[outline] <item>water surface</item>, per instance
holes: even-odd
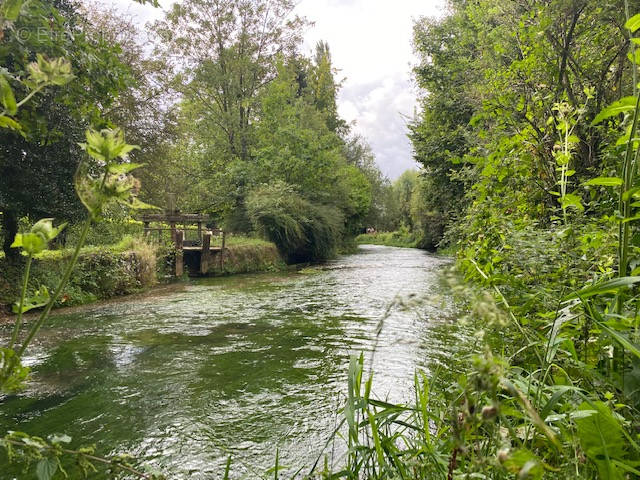
[[[58,432],[73,436],[73,446],[96,443],[98,453],[129,452],[177,478],[203,479],[220,478],[228,455],[233,455],[233,477],[257,478],[274,463],[276,448],[291,471],[314,461],[338,420],[336,411],[343,404],[349,355],[363,351],[369,360],[373,349],[374,390],[378,397],[400,402],[410,394],[414,370],[448,362],[455,345],[455,331],[439,328],[453,316],[437,279],[447,260],[419,250],[363,245],[357,254],[345,256],[322,266],[296,272],[191,280],[185,287],[159,295],[132,298],[55,315],[41,333],[25,360],[35,372],[28,390],[20,395],[0,400],[0,431],[21,430],[36,435]],[[0,479],[23,478],[21,474],[1,467]],[[8,327],[0,331],[0,343],[6,341]],[[384,325],[378,339],[375,334],[381,319]]]

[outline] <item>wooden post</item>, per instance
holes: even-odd
[[[224,259],[223,261],[225,247],[226,239],[226,234],[225,232],[221,230],[222,240],[221,240],[220,261],[220,270],[221,274],[224,270],[223,271],[224,263]]]
[[[143,234],[145,238],[149,236],[150,234],[150,222],[146,221],[144,223],[144,227]]]
[[[176,231],[175,238],[175,246],[176,250],[175,255],[175,276],[180,277],[184,274],[184,254],[183,249],[184,231]]]
[[[208,270],[209,266],[209,262],[211,254],[210,248],[211,240],[211,232],[208,231],[204,233],[202,241],[202,246],[200,266],[200,274],[206,274]]]
[[[174,193],[168,193],[167,196],[167,212],[170,214],[175,214],[177,210],[176,205],[176,194]]]
[[[197,223],[197,228],[198,242],[201,242],[202,240],[202,223],[203,222],[199,221]]]
[[[177,232],[176,227],[176,223],[175,221],[171,221],[170,223],[171,235],[171,240],[174,244],[177,243],[177,238],[176,234]]]

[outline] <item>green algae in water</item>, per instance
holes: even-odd
[[[349,354],[364,351],[368,358],[376,341],[376,328],[383,314],[398,296],[434,297],[438,292],[438,272],[447,261],[418,250],[368,246],[314,270],[313,276],[293,272],[195,280],[182,290],[162,296],[142,297],[92,307],[53,317],[26,359],[35,371],[29,389],[18,396],[4,398],[0,406],[0,429],[21,430],[34,435],[63,432],[73,437],[72,447],[95,443],[100,455],[128,452],[177,479],[221,477],[229,454],[233,457],[233,478],[254,477],[273,465],[277,448],[281,462],[291,473],[315,460],[337,422],[337,410],[344,402]],[[451,345],[460,345],[460,332],[448,324],[453,312],[426,304],[416,309],[392,308],[379,338],[374,363],[374,390],[379,397],[399,402],[410,397],[414,370],[432,364],[451,364]],[[23,478],[18,469],[0,469],[0,479]],[[0,464],[5,465],[4,451],[0,456]]]

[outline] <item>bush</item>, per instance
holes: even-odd
[[[336,208],[326,205],[313,204],[301,196],[288,184],[278,181],[271,184],[261,186],[250,192],[247,201],[247,211],[252,224],[256,231],[274,243],[289,263],[323,260],[334,255],[341,239],[342,234],[343,216]]]
[[[132,293],[155,284],[157,280],[157,246],[146,243],[141,238],[127,237],[120,244],[109,247],[90,247],[82,250],[71,279],[57,305],[77,305],[121,295]],[[35,290],[42,285],[52,287],[59,282],[65,266],[71,255],[69,250],[45,251],[34,259],[29,286],[30,290]],[[11,304],[18,298],[23,269],[22,265],[16,265],[2,261],[0,280],[0,304],[7,306]]]
[[[143,223],[133,219],[125,212],[121,212],[119,207],[111,207],[104,220],[94,224],[89,233],[86,240],[85,245],[90,246],[113,245],[119,243],[125,236],[134,237],[142,235],[143,231]],[[63,233],[66,244],[76,245],[82,226],[82,223],[77,223],[69,226]]]

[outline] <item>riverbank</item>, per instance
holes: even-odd
[[[108,246],[91,246],[83,249],[67,287],[56,304],[56,308],[82,305],[144,292],[157,285],[175,280],[171,275],[173,259],[173,253],[165,247],[135,239],[128,238],[116,245]],[[222,264],[216,257],[206,275],[213,276],[280,271],[288,268],[274,244],[260,239],[240,237],[231,237],[229,244],[225,249]],[[51,289],[59,282],[66,264],[72,254],[70,250],[47,251],[33,260],[28,290],[33,291],[44,285]],[[0,315],[9,315],[13,304],[18,297],[22,282],[24,267],[23,263],[13,264],[1,258],[0,266]]]
[[[365,244],[376,245],[405,248],[417,248],[418,241],[415,236],[415,235],[406,231],[395,231],[391,232],[378,232],[358,235],[355,240],[357,244],[361,245]]]
[[[164,267],[160,259],[163,253],[159,247],[136,239],[126,239],[117,245],[107,246],[93,246],[83,249],[69,281],[55,307],[80,305],[114,297],[135,293],[155,285]],[[64,270],[72,254],[71,249],[46,251],[34,258],[31,268],[28,291],[34,291],[42,286],[48,287],[50,291],[58,284],[63,275]],[[19,292],[22,285],[24,270],[23,262],[10,262],[3,258],[0,262],[0,308],[6,313],[11,312],[11,306],[19,296]]]
[[[259,239],[250,239],[250,242],[231,244],[222,252],[217,252],[213,257],[206,275],[211,276],[219,276],[246,273],[274,272],[285,270],[287,266],[274,243]]]

